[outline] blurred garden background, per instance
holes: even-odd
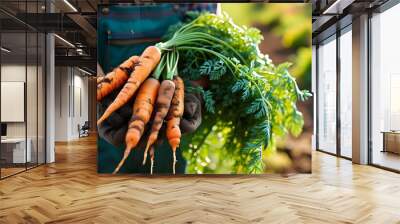
[[[306,4],[240,3],[222,3],[221,8],[222,12],[227,12],[237,25],[251,26],[260,29],[264,37],[260,47],[261,52],[268,55],[275,65],[286,62],[292,63],[290,70],[291,74],[295,77],[300,88],[311,91],[311,63],[312,59],[311,36],[312,25],[311,21],[311,4]],[[311,139],[313,124],[312,125],[313,100],[311,98],[304,102],[299,102],[297,106],[304,116],[304,126],[302,134],[296,138],[289,136],[277,140],[276,147],[270,148],[263,153],[264,167],[264,173],[282,173],[311,172]],[[234,159],[228,157],[222,152],[214,150],[223,140],[224,132],[213,130],[204,141],[201,149],[193,151],[191,150],[185,152],[188,163],[186,173],[229,173],[233,170]],[[237,169],[235,173],[241,173]]]

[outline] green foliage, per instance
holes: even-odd
[[[290,132],[294,135],[300,134],[303,126],[303,118],[296,106],[297,100],[305,100],[310,94],[299,89],[295,80],[289,73],[290,64],[286,63],[277,66],[273,65],[268,56],[261,53],[258,46],[263,37],[258,29],[236,25],[227,14],[220,16],[207,13],[201,15],[192,21],[177,27],[171,39],[159,45],[165,52],[178,51],[180,56],[178,68],[180,76],[185,80],[186,91],[200,93],[204,99],[205,111],[202,124],[196,132],[184,138],[181,145],[188,160],[188,172],[214,172],[219,166],[229,170],[234,173],[260,173],[263,169],[262,154],[267,150],[273,148],[275,139]],[[207,89],[197,86],[191,86],[189,81],[207,77],[208,81]]]
[[[221,60],[207,60],[201,65],[199,69],[199,73],[204,76],[209,76],[209,79],[212,80],[219,80],[226,72],[226,66],[225,66],[223,61]]]

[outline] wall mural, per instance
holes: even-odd
[[[311,86],[311,4],[255,4],[251,3],[235,4],[197,3],[198,4],[100,5],[98,12],[98,62],[105,74],[99,72],[97,81],[98,121],[98,173],[195,174],[243,174],[311,172],[312,97],[309,91]]]

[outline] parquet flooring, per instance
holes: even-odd
[[[12,175],[16,173],[21,172],[25,170],[25,167],[10,167],[5,168],[1,168],[1,173],[2,177],[6,177]]]
[[[340,159],[321,153],[313,152],[313,174],[309,175],[305,174],[282,177],[278,175],[248,176],[229,176],[217,177],[211,176],[167,177],[121,176],[100,175],[96,174],[96,139],[92,137],[67,144],[57,144],[56,163],[40,167],[4,180],[0,181],[0,223],[211,223],[371,223],[375,224],[400,223],[400,175],[368,166],[352,165],[350,161]]]

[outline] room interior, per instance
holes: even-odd
[[[45,162],[44,137],[44,106],[44,97],[45,77],[43,73],[44,59],[43,55],[44,49],[44,35],[27,29],[22,36],[20,31],[2,32],[1,39],[2,46],[7,46],[6,51],[2,49],[1,56],[1,122],[2,127],[1,140],[1,172],[3,177],[11,175],[37,166]]]
[[[315,91],[317,96],[316,105],[316,135],[315,140],[317,150],[359,163],[359,154],[352,145],[360,136],[351,136],[357,128],[352,126],[353,122],[359,122],[358,118],[364,119],[362,128],[366,153],[362,164],[368,164],[393,171],[398,172],[400,167],[399,140],[399,104],[395,97],[399,94],[398,71],[394,54],[398,51],[398,45],[395,41],[399,34],[393,27],[399,17],[400,5],[389,2],[377,2],[371,5],[360,2],[356,2],[348,4],[337,2],[332,7],[326,6],[328,11],[319,16],[315,16],[313,26],[314,63],[313,63],[316,79]],[[342,12],[338,18],[327,14],[336,4],[340,5]],[[359,63],[364,66],[364,74],[358,77],[354,74],[359,72]],[[356,23],[354,18],[362,18],[363,9],[366,16],[364,22]],[[359,98],[355,92],[360,90],[363,91]],[[352,109],[363,110],[362,115]],[[323,2],[318,7],[325,7]],[[359,40],[360,34],[364,39]],[[358,45],[362,43],[363,49]],[[361,49],[359,52],[353,50]]]
[[[96,58],[95,34],[96,28],[97,4],[106,4],[113,1],[82,1],[70,0],[50,1],[2,0],[0,4],[0,69],[1,92],[0,201],[0,222],[10,223],[27,222],[63,222],[76,223],[88,221],[103,223],[125,222],[150,223],[273,223],[399,223],[400,191],[400,101],[396,99],[400,92],[400,74],[398,59],[400,32],[396,29],[400,16],[400,4],[394,0],[367,1],[339,0],[325,1],[315,0],[306,2],[313,4],[312,43],[313,47],[312,90],[314,94],[314,130],[312,140],[312,173],[295,175],[203,176],[174,177],[166,176],[149,177],[125,175],[116,176],[96,174],[96,127],[90,124],[89,137],[80,137],[81,127],[87,122],[94,124],[96,120],[95,84]],[[50,11],[55,14],[50,16],[43,13]]]
[[[399,12],[400,6],[397,5],[383,13],[376,15],[371,19],[372,39],[371,47],[372,55],[372,72],[371,101],[372,115],[371,119],[372,123],[372,162],[380,166],[388,167],[399,171],[400,167],[400,104],[397,97],[400,93],[400,70],[396,64],[395,54],[400,49],[396,41],[400,37],[398,32],[395,32],[392,28],[400,18]]]
[[[52,39],[53,44],[49,46],[49,40],[45,33],[60,28],[53,25],[47,28],[37,26],[45,21],[38,17],[28,18],[29,15],[40,15],[46,12],[46,1],[2,1],[0,14],[1,24],[0,40],[1,50],[0,62],[1,68],[0,76],[1,86],[1,132],[2,140],[0,154],[0,178],[3,179],[38,166],[54,161],[54,149],[52,145],[56,141],[66,141],[75,140],[87,135],[89,130],[89,113],[95,114],[95,108],[89,109],[89,99],[93,99],[93,93],[89,93],[89,87],[93,91],[94,78],[90,77],[95,73],[90,68],[90,50],[86,45],[80,34],[80,28],[75,35],[70,29],[68,34],[76,37],[74,45],[61,36],[66,34],[55,35]],[[53,90],[49,84],[49,75],[52,71],[58,74],[54,78]],[[49,106],[50,99],[54,99],[54,107]],[[56,9],[52,2],[48,8]],[[48,128],[49,124],[53,124],[52,132]],[[54,115],[54,121],[49,120],[50,115]],[[52,133],[52,138],[49,142],[49,133]],[[79,60],[83,56],[87,60]],[[57,60],[50,59],[53,55]],[[70,62],[73,57],[76,62]],[[57,10],[64,9],[58,7]]]

